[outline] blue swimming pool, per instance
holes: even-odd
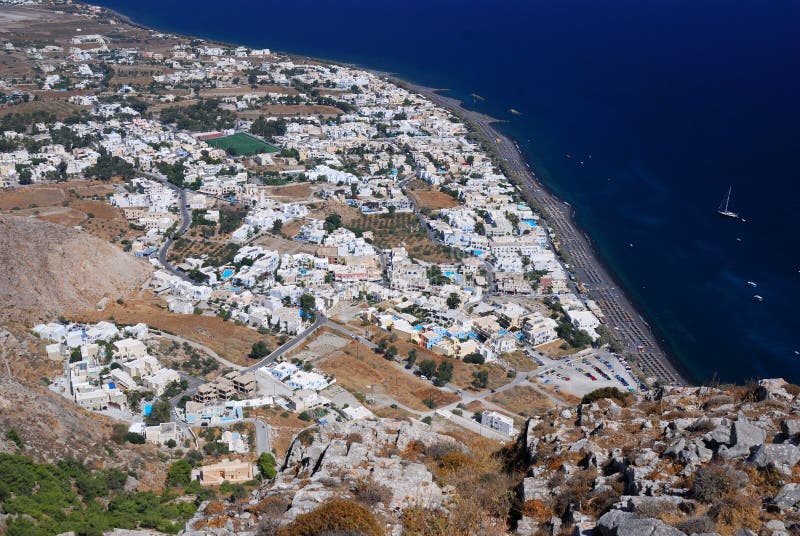
[[[223,279],[227,279],[231,277],[235,272],[233,269],[226,269],[222,272],[221,277]]]

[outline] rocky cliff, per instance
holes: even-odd
[[[533,535],[594,534],[605,536],[678,536],[695,534],[780,535],[800,534],[800,412],[799,389],[781,380],[765,380],[748,387],[710,388],[668,388],[638,396],[607,392],[573,409],[552,410],[531,419],[515,442],[497,450],[489,458],[500,461],[496,473],[507,488],[497,487],[480,454],[463,443],[420,422],[383,420],[337,423],[316,431],[308,430],[295,439],[274,482],[264,484],[246,503],[202,509],[187,528],[189,534],[308,534],[336,533],[361,534],[508,534]],[[478,504],[488,516],[465,516],[465,510]],[[337,526],[352,516],[362,521]],[[462,473],[447,470],[463,463]],[[371,515],[370,523],[363,522],[364,511]]]

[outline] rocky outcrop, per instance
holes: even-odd
[[[257,504],[272,497],[281,497],[287,499],[287,507],[277,521],[281,524],[287,523],[300,515],[314,510],[331,498],[347,498],[369,503],[370,509],[390,519],[407,507],[418,506],[428,509],[435,509],[447,505],[447,492],[438,485],[426,465],[412,459],[421,453],[436,451],[461,451],[465,447],[450,437],[432,432],[429,426],[418,421],[406,421],[381,419],[372,421],[335,422],[314,431],[314,435],[300,434],[293,440],[274,483],[255,494],[250,504]],[[251,527],[255,531],[259,521],[255,515],[243,519],[240,514],[226,513],[231,531],[216,534],[240,533]],[[203,534],[199,527],[208,521],[201,513],[187,525],[188,534]]]

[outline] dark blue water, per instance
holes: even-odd
[[[674,356],[697,382],[717,378],[742,381],[755,377],[781,376],[800,382],[800,319],[800,245],[796,221],[800,209],[798,175],[800,108],[800,2],[793,0],[756,1],[526,0],[412,0],[389,2],[358,0],[226,1],[102,0],[98,3],[121,11],[140,23],[161,29],[348,62],[395,72],[415,82],[451,90],[477,109],[510,121],[502,129],[517,139],[545,184],[578,209],[578,220],[595,241],[600,253]],[[733,188],[731,207],[745,217],[746,223],[723,219],[714,212],[730,184]],[[470,92],[486,97],[484,102],[472,102]],[[762,304],[752,300],[756,291],[765,298]],[[522,117],[508,114],[509,107],[523,112]],[[746,286],[747,279],[758,282],[757,290]]]

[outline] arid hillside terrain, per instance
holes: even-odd
[[[92,308],[106,296],[110,301],[125,297],[141,286],[152,270],[148,264],[124,253],[117,247],[79,230],[37,220],[0,214],[0,301],[3,305],[0,311],[0,319],[15,321],[23,318],[29,322],[51,320],[66,311]]]

